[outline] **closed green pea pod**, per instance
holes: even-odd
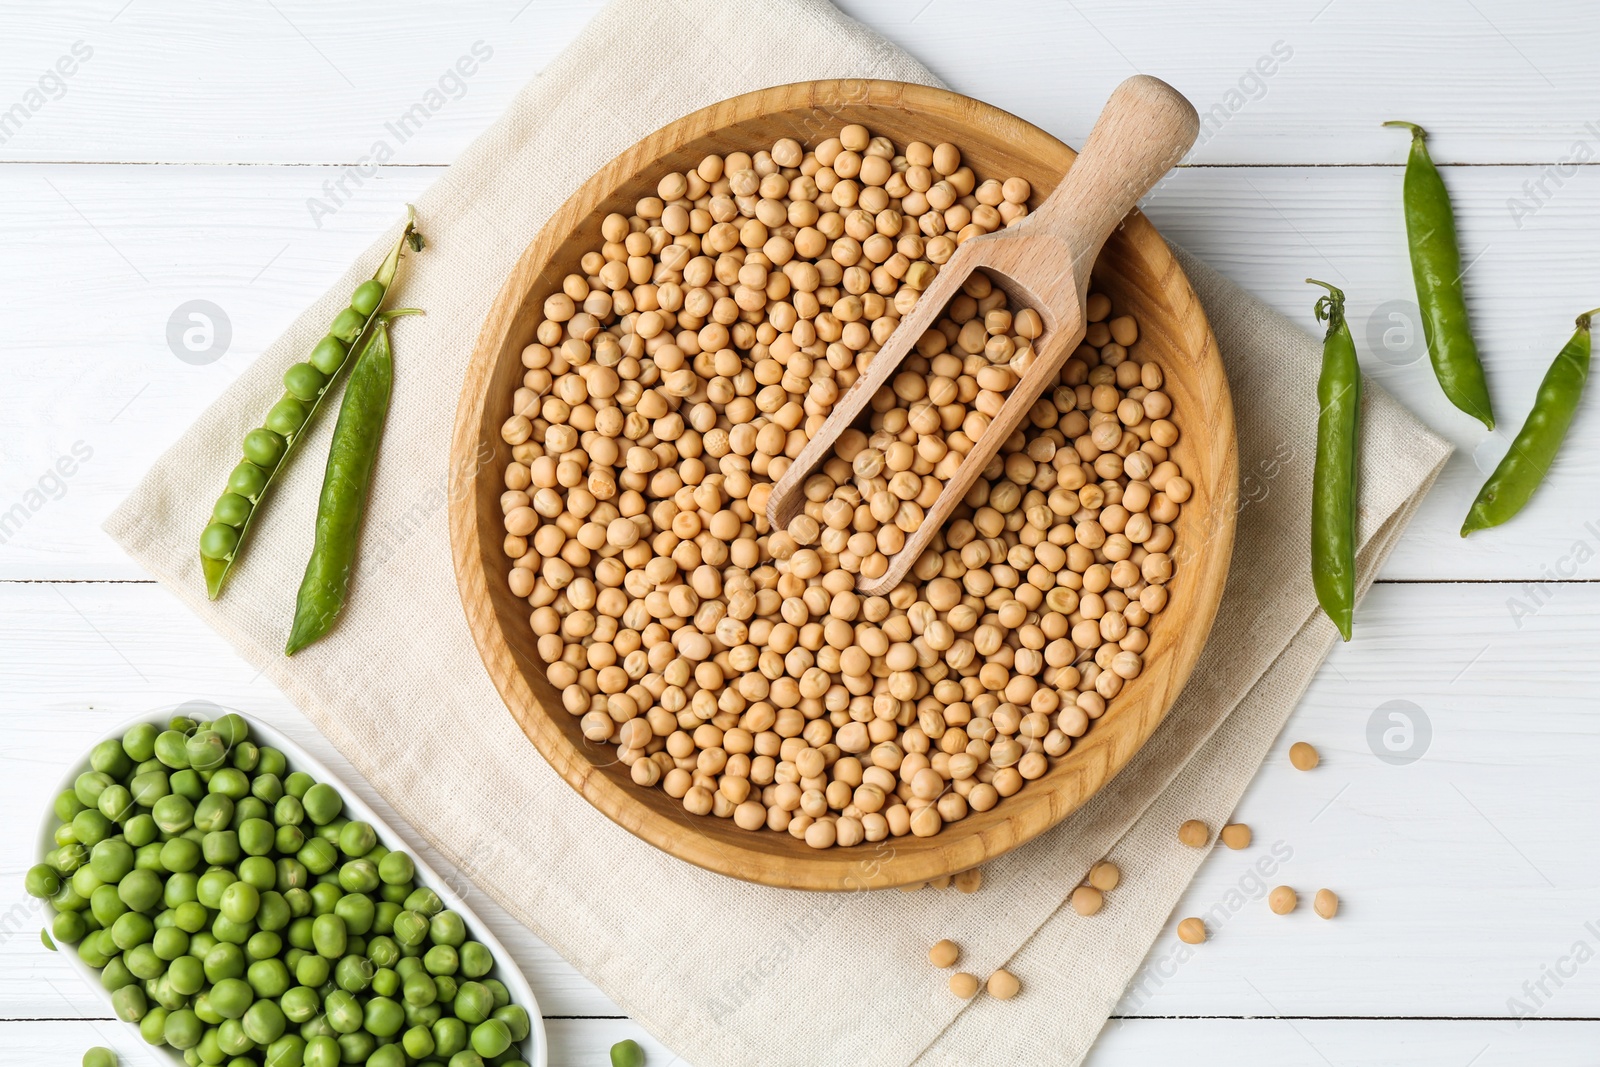
[[[1325,286],[1330,294],[1317,300],[1315,315],[1328,323],[1317,393],[1319,407],[1317,452],[1313,474],[1311,545],[1313,585],[1320,605],[1347,642],[1351,637],[1356,581],[1356,535],[1359,420],[1361,401],[1361,371],[1344,312],[1344,293],[1329,284],[1308,278],[1308,283]]]
[[[1453,211],[1447,189],[1426,148],[1426,132],[1414,123],[1394,121],[1383,125],[1411,130],[1412,142],[1404,179],[1403,196],[1410,256],[1430,359],[1444,393],[1457,408],[1483,422],[1492,431],[1495,423],[1484,374],[1470,326],[1462,282],[1462,270]]]
[[[1600,313],[1598,308],[1578,317],[1574,334],[1556,357],[1542,381],[1528,417],[1508,451],[1481,488],[1461,528],[1461,536],[1507,522],[1525,506],[1550,469],[1570,427],[1585,388],[1591,357],[1591,317]]]

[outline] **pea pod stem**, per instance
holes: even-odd
[[[1575,332],[1553,361],[1542,381],[1529,415],[1509,449],[1479,491],[1461,527],[1461,537],[1509,521],[1526,505],[1549,471],[1574,417],[1588,377],[1591,351],[1591,318],[1600,314],[1600,307],[1577,317]]]
[[[382,287],[382,297],[360,323],[337,365],[331,368],[316,395],[306,403],[286,394],[279,404],[294,400],[304,409],[304,418],[293,432],[278,435],[282,442],[282,452],[270,467],[263,467],[264,479],[251,495],[240,494],[247,503],[237,505],[248,509],[242,521],[230,522],[232,546],[225,554],[211,555],[202,535],[201,564],[209,599],[217,599],[246,542],[261,505],[276,483],[279,474],[288,464],[328,394],[345,368],[352,363],[351,355],[361,350],[383,311],[383,304],[393,291],[403,250],[407,247],[419,252],[425,243],[416,229],[414,209],[408,204],[406,225],[397,241],[370,279]],[[220,525],[214,520],[206,529],[207,534]],[[231,484],[223,498],[235,492]]]
[[[284,654],[291,655],[327,634],[343,610],[354,565],[368,493],[392,391],[393,363],[388,324],[395,317],[423,313],[418,309],[406,308],[380,313],[367,340],[356,355],[342,402],[330,449],[316,519],[314,544],[297,597],[295,614]]]
[[[1316,456],[1314,470],[1311,533],[1312,578],[1318,601],[1345,641],[1351,639],[1356,579],[1356,513],[1359,417],[1362,391],[1361,370],[1345,316],[1343,292],[1329,283],[1307,278],[1307,283],[1324,286],[1330,292],[1317,300],[1314,311],[1317,320],[1328,322],[1317,392],[1319,408]]]
[[[1462,270],[1454,216],[1449,193],[1426,148],[1426,130],[1412,122],[1390,121],[1382,125],[1411,131],[1412,141],[1403,184],[1403,200],[1411,263],[1429,356],[1439,384],[1452,404],[1493,430],[1495,424],[1487,385],[1470,325],[1462,282]]]

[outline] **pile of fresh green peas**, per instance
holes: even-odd
[[[88,769],[55,802],[57,847],[26,873],[26,890],[54,907],[53,935],[99,972],[119,1018],[138,1025],[145,1042],[180,1049],[189,1067],[336,1067],[342,1063],[380,1067],[525,1067],[520,1049],[530,1033],[530,1016],[491,975],[496,960],[432,889],[416,885],[413,859],[380,844],[371,824],[346,818],[338,791],[290,768],[282,751],[250,742],[247,721],[231,713],[208,722],[176,717],[165,731],[148,722],[93,747]]]

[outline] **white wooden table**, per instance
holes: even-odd
[[[1461,542],[1455,531],[1483,473],[1506,445],[1448,407],[1405,324],[1411,290],[1398,195],[1407,138],[1378,124],[1398,117],[1425,123],[1455,199],[1476,326],[1501,422],[1513,433],[1576,312],[1600,303],[1600,167],[1579,165],[1600,153],[1600,7],[1577,0],[1531,4],[1511,0],[1216,2],[849,0],[843,6],[917,54],[946,80],[1079,144],[1111,86],[1136,70],[1171,80],[1208,116],[1204,142],[1147,205],[1161,230],[1311,329],[1309,274],[1344,285],[1365,369],[1460,449],[1357,617],[1357,640],[1332,654],[1238,814],[1292,854],[1272,881],[1338,890],[1345,903],[1337,921],[1274,916],[1250,894],[1249,855],[1218,851],[1176,914],[1223,906],[1231,915],[1192,958],[1167,930],[1090,1059],[1097,1067],[1184,1059],[1193,1064],[1589,1064],[1600,1030],[1600,866],[1594,847],[1600,759],[1600,563],[1600,397],[1587,405],[1546,489],[1513,525]],[[271,719],[339,769],[349,768],[273,687],[119,553],[98,523],[180,431],[503,107],[587,21],[595,0],[457,0],[420,4],[98,0],[0,8],[0,710],[0,1059],[20,1064],[70,1063],[88,1044],[113,1044],[132,1065],[158,1062],[37,939],[44,915],[19,890],[44,792],[96,733],[134,713],[201,696]],[[653,1066],[675,1061],[565,962],[498,912],[493,918],[541,997],[557,1064],[601,1064],[610,1043],[630,1034],[650,1046]],[[379,171],[319,217],[309,207],[478,41],[493,52]],[[168,318],[191,299],[221,307],[231,335],[219,354],[174,356]],[[1367,731],[1398,707],[1416,726],[1408,764],[1378,758]],[[1314,741],[1324,762],[1311,777],[1289,770],[1283,749],[1295,738]]]

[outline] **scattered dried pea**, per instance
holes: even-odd
[[[1284,885],[1274,888],[1270,893],[1268,899],[1269,908],[1276,914],[1282,915],[1290,913],[1298,906],[1298,895],[1292,887]]]
[[[960,957],[960,947],[950,939],[942,939],[931,947],[928,954],[928,958],[933,965],[940,968],[947,968],[954,965]]]
[[[969,999],[976,994],[979,988],[979,981],[976,976],[966,972],[958,972],[950,977],[948,984],[950,991],[962,999]]]
[[[1248,825],[1240,823],[1226,824],[1220,834],[1220,838],[1227,847],[1234,850],[1241,850],[1250,846],[1252,839],[1252,832]]]
[[[1314,898],[1313,907],[1316,914],[1323,919],[1332,919],[1337,913],[1340,901],[1338,897],[1333,891],[1325,888],[1318,890]]]
[[[1075,888],[1070,897],[1070,905],[1076,913],[1082,916],[1091,916],[1099,912],[1103,906],[1104,898],[1101,890],[1093,886],[1086,885]]]
[[[1207,938],[1207,931],[1203,920],[1197,917],[1188,917],[1179,923],[1177,929],[1177,935],[1181,941],[1190,944],[1199,944],[1205,942]]]
[[[1108,892],[1115,889],[1120,883],[1120,870],[1116,865],[1108,861],[1102,861],[1092,866],[1087,879],[1090,886],[1103,892]]]
[[[1317,767],[1320,761],[1320,757],[1316,749],[1308,743],[1303,741],[1292,744],[1289,751],[1290,762],[1298,770],[1307,771]]]
[[[1209,842],[1210,836],[1209,830],[1205,823],[1199,820],[1192,819],[1184,822],[1177,831],[1180,842],[1189,847],[1198,848],[1204,847]]]
[[[1015,996],[1020,990],[1020,981],[1007,970],[1001,969],[994,972],[988,980],[986,987],[989,994],[994,997],[1001,1000],[1008,1000]]]

